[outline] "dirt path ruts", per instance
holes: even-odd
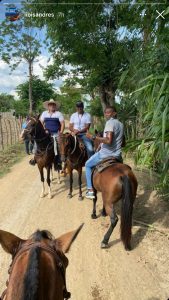
[[[169,242],[166,236],[160,235],[160,233],[147,231],[139,227],[133,227],[133,243],[135,247],[133,251],[129,252],[125,251],[122,244],[119,239],[119,223],[112,236],[110,241],[111,247],[106,250],[100,250],[100,243],[107,226],[109,223],[109,219],[100,217],[92,221],[90,217],[92,206],[91,200],[78,201],[77,190],[77,186],[75,187],[73,199],[67,199],[68,178],[62,180],[61,185],[57,184],[55,179],[52,186],[54,196],[51,200],[46,197],[42,199],[39,196],[41,188],[37,167],[31,167],[28,163],[28,156],[23,161],[14,166],[9,174],[0,179],[0,228],[9,231],[21,237],[26,238],[38,228],[50,230],[56,237],[64,232],[74,229],[84,221],[85,225],[82,230],[68,255],[70,263],[68,268],[67,275],[68,288],[72,294],[72,300],[167,300],[169,293],[168,289],[169,277],[168,273],[169,267],[168,250]],[[4,289],[7,276],[7,271],[11,257],[0,248],[0,292]],[[101,201],[99,196],[98,206],[98,213],[101,206]],[[139,191],[141,198],[142,192],[141,187]],[[77,177],[75,175],[75,186]]]

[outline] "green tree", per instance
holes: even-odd
[[[32,79],[32,96],[33,100],[32,105],[33,110],[36,111],[42,110],[42,102],[45,101],[49,100],[51,98],[55,98],[56,96],[53,86],[51,83],[48,83],[44,80],[39,79],[37,76],[33,76]],[[26,82],[17,86],[16,90],[19,96],[20,101],[23,101],[24,98],[24,102],[26,105],[26,107],[28,107],[29,99],[29,81]]]
[[[15,101],[13,96],[11,95],[9,95],[5,93],[1,93],[0,96],[0,112],[4,112],[9,111],[9,110],[14,108],[14,103]]]
[[[16,116],[27,116],[29,113],[28,114],[29,110],[29,101],[27,100],[16,100],[14,103],[14,107]]]
[[[51,40],[51,51],[54,57],[54,63],[47,69],[46,76],[52,79],[65,74],[73,75],[73,79],[85,86],[89,93],[96,90],[100,98],[103,108],[108,104],[113,104],[115,100],[115,95],[121,74],[126,70],[135,44],[140,39],[133,29],[132,38],[126,34],[124,38],[122,33],[125,22],[125,19],[131,22],[132,18],[132,12],[129,5],[124,4],[118,6],[114,6],[109,3],[106,4],[99,0],[97,4],[83,5],[83,1],[78,1],[78,5],[75,1],[70,1],[69,5],[61,5],[65,1],[61,1],[58,5],[53,6],[53,11],[56,17],[52,19],[48,18],[46,21],[48,36]],[[50,8],[47,0],[42,0],[44,6],[38,5],[38,1],[34,2],[34,9],[38,11],[44,10],[50,13]],[[65,63],[74,66],[73,70],[69,71],[65,67]],[[37,20],[39,27],[43,25],[43,20]]]
[[[83,88],[79,88],[76,86],[71,85],[67,83],[66,83],[59,89],[61,90],[61,94],[59,94],[58,93],[57,98],[61,105],[61,108],[62,112],[69,115],[76,111],[76,102],[80,100],[81,100],[85,101],[85,95],[83,95],[84,94],[84,90],[81,89]],[[82,98],[82,94],[83,96]]]
[[[130,122],[130,124],[126,124],[128,129],[130,142],[128,143],[127,150],[136,150],[135,155],[136,162],[143,165],[158,171],[159,177],[159,186],[163,188],[168,188],[169,178],[169,108],[168,104],[169,94],[169,57],[168,40],[169,30],[167,17],[164,19],[157,18],[156,6],[149,7],[148,13],[149,17],[148,19],[144,12],[142,15],[144,21],[142,45],[136,49],[131,58],[128,68],[121,78],[120,85],[120,89],[122,89],[125,95],[126,103],[124,103],[124,111],[129,103],[136,108],[133,112],[135,122]],[[165,4],[158,9],[165,10],[164,16],[168,16],[169,10]],[[134,129],[135,135],[131,135]],[[144,5],[145,13],[147,7]]]
[[[0,28],[0,56],[6,63],[10,65],[11,69],[16,69],[19,64],[24,61],[28,64],[29,88],[29,110],[31,114],[33,108],[32,91],[32,87],[33,65],[36,59],[37,59],[41,52],[41,45],[37,30],[33,27],[32,20],[23,17],[18,21],[13,23],[7,20],[3,21]]]

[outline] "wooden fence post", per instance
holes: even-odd
[[[2,117],[0,114],[0,131],[1,141],[0,139],[1,143],[1,147],[3,151],[4,148],[3,141],[3,136],[2,123]]]

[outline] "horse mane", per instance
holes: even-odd
[[[38,294],[39,274],[39,261],[41,249],[38,247],[34,247],[36,248],[32,248],[30,252],[28,264],[26,273],[24,279],[24,287],[22,300],[37,300],[38,298]],[[46,230],[37,230],[36,232],[31,235],[30,240],[31,238],[33,242],[40,241],[44,239],[53,240],[54,238],[50,232]]]
[[[30,253],[29,260],[27,270],[24,279],[24,284],[23,295],[22,300],[37,300],[38,298],[38,293],[39,275],[39,261],[40,253],[41,249],[38,247],[34,248],[30,251]]]
[[[53,240],[54,238],[52,234],[47,230],[38,230],[30,236],[30,239],[33,239],[31,240],[35,242],[37,241],[41,241],[42,239],[46,239]]]

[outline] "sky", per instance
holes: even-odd
[[[17,100],[17,94],[15,90],[18,85],[28,80],[28,65],[24,61],[20,63],[20,64],[16,69],[16,70],[11,72],[11,70],[9,66],[1,59],[0,60],[0,93],[5,93],[13,95]],[[48,51],[46,50],[46,46],[43,46],[41,50],[41,55],[39,56],[34,64],[33,70],[33,74],[37,76],[39,76],[40,79],[44,80],[43,71],[41,67],[46,68],[51,62],[52,61],[48,62],[50,55]],[[15,2],[18,9],[21,9],[21,1],[19,0],[16,1],[10,0],[7,1],[3,0],[0,3],[0,25],[1,27],[1,23],[5,18],[5,13],[7,5],[7,3],[10,4],[14,4],[14,1]],[[56,80],[52,81],[54,88],[58,90],[59,88],[63,83],[64,78],[59,79],[61,80]],[[45,32],[44,30],[38,30],[39,32],[39,38],[44,38]]]

